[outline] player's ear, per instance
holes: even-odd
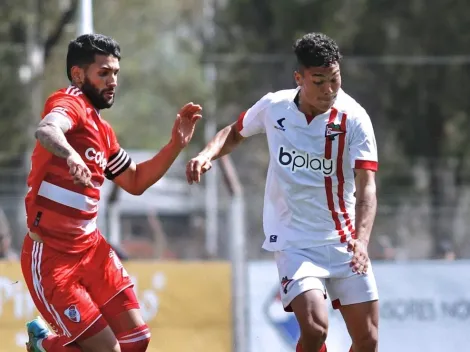
[[[85,78],[85,74],[84,69],[78,66],[73,66],[71,69],[72,82],[78,86],[79,86],[84,82]]]
[[[294,74],[294,79],[297,85],[297,86],[301,86],[302,84],[302,80],[303,78],[300,72],[299,71],[295,71]]]

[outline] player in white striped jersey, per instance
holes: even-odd
[[[352,352],[372,352],[377,350],[378,324],[378,293],[367,250],[376,210],[375,173],[378,169],[377,148],[371,121],[365,110],[352,98],[341,89],[340,62],[341,55],[335,42],[324,34],[312,33],[304,36],[295,43],[294,49],[299,67],[294,75],[298,87],[267,94],[239,117],[238,121],[220,131],[201,153],[187,164],[188,183],[199,182],[202,174],[211,168],[211,161],[231,152],[243,139],[258,133],[266,133],[270,158],[266,183],[263,222],[266,239],[263,248],[274,253],[278,268],[281,297],[286,311],[294,311],[301,329],[301,338],[297,347],[298,352],[324,352],[328,321],[325,299],[328,292],[334,308],[340,309],[353,342]]]

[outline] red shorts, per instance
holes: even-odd
[[[65,336],[72,342],[78,338],[102,316],[100,308],[125,289],[133,285],[127,273],[112,248],[101,235],[96,245],[86,251],[76,254],[70,254],[59,252],[42,243],[34,241],[26,234],[21,255],[21,263],[23,275],[36,307],[43,317],[57,334]]]

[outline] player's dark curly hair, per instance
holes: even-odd
[[[71,72],[71,68],[74,66],[78,66],[83,67],[92,64],[95,60],[95,55],[104,55],[108,56],[111,55],[121,60],[120,46],[115,40],[107,36],[100,34],[84,34],[69,43],[66,63],[67,75],[70,81],[72,81]]]
[[[323,66],[327,67],[341,60],[341,55],[338,46],[334,40],[322,33],[308,33],[296,41],[293,47],[295,54],[297,58],[297,62],[300,68],[319,67]]]

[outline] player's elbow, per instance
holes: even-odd
[[[50,127],[49,129],[47,125],[42,125],[38,126],[34,133],[34,136],[36,140],[40,141],[40,142],[50,134],[49,131]]]
[[[137,177],[136,179],[128,189],[125,189],[126,191],[132,195],[137,196],[139,196],[143,194],[153,183],[146,183],[143,180],[139,182],[139,180]]]
[[[135,183],[127,184],[129,185],[123,184],[120,185],[123,190],[130,194],[135,196],[139,196],[143,194],[147,188],[141,187],[140,188],[138,184],[134,182]]]
[[[56,131],[56,127],[54,125],[47,123],[42,123],[42,121],[36,129],[34,133],[35,138],[40,141],[45,138],[46,138],[52,134]]]
[[[237,123],[233,123],[233,124],[229,126],[230,130],[230,135],[232,142],[232,144],[237,145],[242,142],[245,138],[241,135],[238,128]]]
[[[138,196],[142,195],[145,191],[147,189],[141,188],[133,188],[129,190],[126,191],[132,195],[137,196]]]

